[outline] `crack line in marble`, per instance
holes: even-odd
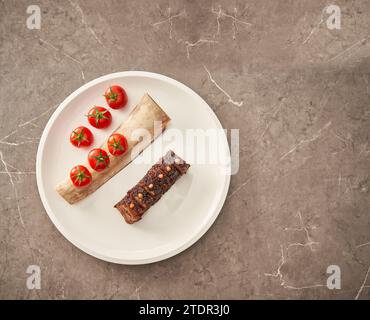
[[[300,287],[288,286],[289,285],[284,286],[284,288],[294,290],[298,290],[311,289],[323,287],[328,287],[325,285],[319,284],[315,284],[317,285],[305,286]]]
[[[304,223],[301,212],[299,211],[298,210],[298,215],[300,223],[301,226],[298,228],[292,228],[288,227],[284,228],[284,231],[304,231],[307,239],[306,243],[293,243],[289,244],[287,248],[295,246],[309,246],[310,250],[313,251],[313,245],[318,245],[319,243],[320,242],[315,242],[311,237],[308,229],[317,229],[317,227],[315,226],[306,226]]]
[[[238,102],[232,99],[229,93],[226,92],[213,78],[210,72],[206,66],[204,64],[203,66],[208,75],[209,79],[228,99],[228,102],[239,107],[240,107],[243,105],[243,101]]]
[[[282,106],[285,99],[285,97],[283,97],[280,102],[276,109],[271,117],[270,121],[267,124],[264,130],[261,135],[258,139],[257,141],[261,140],[267,132],[271,125],[273,121],[281,109]]]
[[[167,19],[157,22],[153,23],[152,26],[155,27],[156,27],[164,23],[168,23],[169,25],[169,39],[172,39],[173,27],[173,19],[175,19],[183,16],[186,17],[186,11],[184,8],[180,13],[173,15],[171,15],[171,9],[169,6],[167,9],[168,15]]]
[[[281,271],[281,269],[285,264],[287,261],[284,253],[284,249],[282,245],[280,245],[281,253],[281,257],[278,263],[278,266],[276,271],[272,273],[265,273],[264,275],[267,277],[279,278],[280,284],[283,288],[293,290],[300,290],[318,288],[322,287],[326,287],[326,285],[318,284],[310,285],[299,287],[288,285],[287,285],[283,275]],[[286,248],[287,253],[288,255],[289,247]]]
[[[341,193],[341,189],[342,177],[341,173],[339,173],[338,180],[338,191],[337,195],[338,199]]]
[[[86,22],[85,15],[82,9],[78,3],[71,0],[69,0],[70,3],[76,12],[78,12],[81,18],[81,21],[82,23],[85,27],[91,34],[98,43],[102,46],[104,46],[100,39],[99,38],[96,34],[94,30],[90,27],[88,23]]]
[[[135,288],[135,289],[129,296],[129,298],[133,297],[135,295],[137,300],[141,300],[140,291],[141,289],[144,284],[140,285],[139,287]]]
[[[8,134],[7,135],[0,139],[0,142],[2,142],[12,136],[19,131],[17,130],[19,129],[16,129],[12,131]]]
[[[303,42],[302,44],[304,44],[308,43],[315,32],[319,29],[321,25],[324,21],[324,17],[325,11],[326,10],[328,6],[327,6],[322,10],[321,14],[321,18],[319,22],[318,22],[316,26],[314,26],[309,34]]]
[[[4,159],[2,151],[0,151],[0,159],[4,167],[4,169],[7,174],[9,178],[9,180],[12,186],[15,198],[15,202],[16,202],[19,219],[24,229],[25,227],[25,226],[24,222],[20,208],[19,201],[18,192],[14,182],[13,179],[11,172],[9,171],[7,162]]]
[[[227,196],[227,199],[230,199],[232,197],[245,186],[249,183],[249,181],[255,177],[255,175],[253,175],[249,177],[242,183],[233,191]]]
[[[354,195],[353,190],[357,188],[358,188],[359,184],[359,177],[355,177],[355,178],[354,182],[351,181],[351,177],[346,177],[345,181],[346,191],[345,189],[344,194],[347,194],[349,191],[352,198],[353,200]]]
[[[66,57],[76,63],[80,65],[81,63],[82,62],[78,60],[67,53],[59,49],[49,42],[41,38],[39,38],[40,41],[56,51],[59,52]]]
[[[6,140],[14,135],[22,128],[28,125],[35,125],[34,122],[35,121],[41,118],[46,115],[51,111],[55,110],[59,105],[60,104],[58,104],[48,108],[48,109],[37,116],[25,122],[18,124],[18,128],[12,131],[8,134],[0,139],[0,144],[12,146],[18,146],[26,144],[38,143],[40,137],[23,137],[22,135],[22,138],[28,140],[26,141],[16,142],[12,142],[6,141]],[[37,126],[35,127],[39,128],[41,127]]]
[[[355,300],[359,300],[358,299],[360,296],[364,288],[366,288],[370,287],[370,286],[366,285],[367,279],[370,272],[370,265],[367,271],[363,282],[357,293],[356,297],[355,295]]]
[[[319,131],[310,138],[308,139],[304,139],[299,142],[292,147],[291,149],[280,157],[280,161],[281,161],[298,148],[302,145],[307,144],[305,143],[310,143],[318,139],[321,135],[324,130],[331,126],[331,121],[330,121],[324,125]]]
[[[356,246],[356,249],[359,248],[369,245],[370,245],[370,242],[367,242]]]
[[[27,144],[38,143],[37,141],[28,141],[18,142],[20,143],[14,142],[0,141],[0,144],[12,146],[19,146]]]
[[[220,19],[223,17],[227,18],[231,18],[233,21],[232,20],[233,34],[233,39],[235,40],[238,29],[237,28],[237,23],[243,24],[248,26],[252,26],[252,24],[248,22],[241,20],[236,17],[237,13],[237,9],[235,6],[233,10],[234,15],[227,14],[227,13],[223,11],[221,6],[219,6],[217,11],[213,8],[211,9],[212,13],[216,14],[217,24],[217,33],[213,36],[219,35],[220,33]]]
[[[278,263],[278,266],[276,271],[272,273],[265,273],[265,276],[268,277],[279,278],[281,282],[282,285],[284,285],[283,274],[282,276],[281,269],[282,267],[285,263],[286,262],[284,253],[282,244],[281,246],[280,244],[281,257]]]
[[[293,286],[287,285],[283,275],[281,269],[287,261],[287,257],[285,257],[289,255],[289,249],[293,247],[309,247],[312,252],[314,252],[313,245],[317,245],[320,243],[313,241],[310,235],[309,229],[316,229],[316,226],[308,226],[304,223],[302,215],[300,211],[298,211],[298,215],[300,223],[300,227],[288,227],[284,228],[284,231],[305,231],[306,241],[305,243],[296,242],[294,243],[289,243],[285,248],[286,253],[284,253],[284,249],[283,245],[280,245],[281,257],[278,263],[278,266],[275,272],[271,273],[265,273],[264,275],[267,277],[279,278],[280,282],[280,285],[286,289],[296,290],[313,289],[313,288],[326,287],[326,285],[320,284],[308,285],[300,287]]]
[[[33,141],[37,141],[41,138],[39,137],[27,137],[23,135],[20,135],[19,137],[26,140]],[[37,124],[37,128],[41,128],[38,126]],[[30,125],[35,125],[31,123]]]
[[[45,44],[51,48],[64,56],[77,64],[80,70],[82,80],[85,80],[85,75],[82,66],[82,62],[78,60],[62,50],[55,47],[54,45],[47,41],[41,38],[39,38],[39,41]]]
[[[341,136],[341,135],[336,132],[333,131],[333,130],[329,131],[333,134],[332,135],[342,142],[347,146],[347,144],[349,141],[352,142],[352,139],[348,138],[345,138]]]
[[[21,175],[36,174],[36,172],[34,171],[22,171],[24,172],[20,171],[0,171],[0,174],[5,174],[9,175],[9,173],[12,174]]]
[[[219,42],[215,40],[203,39],[199,39],[199,40],[193,43],[189,42],[190,41],[185,41],[185,43],[187,54],[187,58],[190,59],[190,48],[192,48],[200,45],[204,43],[213,44],[215,44]]]
[[[37,120],[47,114],[51,111],[56,109],[59,105],[60,104],[57,104],[49,108],[48,109],[37,116],[29,120],[18,125],[19,128],[23,127],[27,125],[34,125],[34,123],[33,122]],[[37,127],[39,127],[38,125]]]
[[[346,49],[336,55],[328,60],[327,61],[327,62],[331,62],[341,57],[347,53],[351,52],[355,48],[360,44],[365,44],[367,39],[370,37],[370,36],[368,36],[356,42],[352,45]],[[347,59],[351,56],[350,55],[346,57],[348,58]]]

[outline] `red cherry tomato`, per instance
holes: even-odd
[[[88,160],[90,165],[93,169],[97,171],[101,171],[105,169],[109,164],[110,161],[109,156],[105,150],[99,148],[95,148],[90,151],[88,155]]]
[[[105,128],[109,126],[112,120],[112,118],[111,114],[108,110],[104,108],[99,106],[94,106],[96,107],[91,108],[87,115],[89,123],[94,127],[97,128]]]
[[[113,133],[109,138],[107,143],[109,152],[110,152],[112,155],[117,156],[124,154],[127,150],[128,147],[126,138],[122,135],[118,133]]]
[[[122,108],[126,105],[128,100],[127,95],[125,91],[122,87],[117,85],[114,85],[109,87],[106,91],[104,95],[109,106],[113,109],[118,109]]]
[[[93,135],[91,131],[87,128],[83,126],[80,126],[73,130],[70,136],[70,141],[74,146],[78,147],[85,146],[89,146],[92,144],[93,140]]]
[[[76,187],[82,187],[87,185],[91,182],[92,178],[91,174],[87,168],[81,165],[76,165],[78,166],[73,167],[71,171],[70,172],[70,178],[73,183]]]

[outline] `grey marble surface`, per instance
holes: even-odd
[[[341,10],[341,30],[328,30],[324,8],[333,2],[320,0],[206,1],[82,1],[38,1],[41,11],[41,29],[29,30],[26,25],[28,1],[2,0],[0,4],[0,157],[0,298],[34,299],[81,298],[150,298],[315,299],[370,299],[370,105],[370,4],[369,0],[335,1]],[[188,250],[168,260],[145,266],[123,266],[100,261],[82,252],[66,240],[55,228],[44,210],[38,195],[35,176],[35,157],[42,130],[53,111],[66,96],[85,83],[102,75],[123,70],[143,70],[161,73],[177,79],[197,91],[216,112],[224,128],[240,128],[240,170],[232,179],[228,197],[218,219],[206,235]],[[26,286],[28,265],[40,265],[42,278],[40,290],[28,290]],[[328,265],[337,265],[341,271],[341,290],[329,290],[326,285]]]

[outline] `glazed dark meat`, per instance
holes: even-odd
[[[131,189],[127,193],[124,198],[115,205],[122,215],[127,223],[131,224],[141,219],[144,213],[160,199],[182,175],[186,173],[190,166],[182,159],[176,155],[173,151],[170,151],[155,164],[151,168],[143,178]]]

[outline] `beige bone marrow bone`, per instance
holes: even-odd
[[[83,165],[88,168],[92,175],[92,182],[88,185],[84,187],[76,187],[68,177],[62,182],[56,186],[56,190],[68,203],[73,204],[85,198],[95,191],[126,166],[142,151],[151,144],[153,140],[159,136],[165,129],[170,120],[168,116],[154,100],[146,93],[137,105],[132,111],[128,117],[115,132],[122,134],[126,137],[128,146],[127,152],[123,155],[119,156],[113,156],[109,153],[106,140],[101,147],[101,148],[107,152],[110,158],[110,164],[104,171],[98,172],[94,171],[87,162]],[[145,139],[142,141],[137,141],[132,133],[138,129],[143,129],[148,131],[151,139]],[[140,143],[140,149],[138,150],[137,143]],[[154,124],[161,124],[160,126],[156,125]]]

